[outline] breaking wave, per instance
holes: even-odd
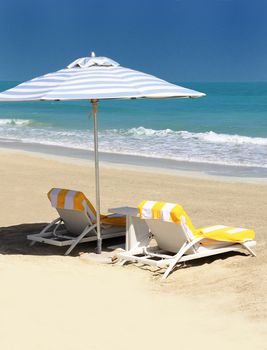
[[[15,119],[11,118],[9,119],[0,119],[0,126],[8,125],[11,126],[23,126],[30,125],[34,122],[32,120],[24,119]]]
[[[238,145],[242,144],[267,145],[267,138],[252,137],[236,135],[223,134],[219,134],[212,131],[201,133],[196,133],[185,131],[175,131],[170,129],[160,130],[149,129],[142,127],[133,128],[126,130],[118,130],[114,129],[114,132],[118,132],[122,134],[136,136],[159,137],[165,137],[176,136],[177,138],[188,139],[195,139],[213,143],[225,143],[238,144]]]
[[[149,129],[141,126],[136,128],[122,129],[108,129],[99,131],[99,149],[103,152],[136,155],[145,157],[162,158],[183,161],[212,163],[217,164],[244,166],[250,166],[267,168],[267,138],[253,137],[217,133],[213,131],[203,132],[175,131],[170,129],[160,130]],[[23,119],[10,119],[0,119],[0,135],[2,143],[5,139],[6,142],[17,141],[31,143],[35,143],[73,148],[93,150],[93,135],[91,130],[56,129],[48,125],[35,125],[33,120]]]

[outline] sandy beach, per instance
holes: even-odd
[[[255,250],[258,257],[253,258],[240,254],[227,254],[214,258],[207,258],[183,266],[170,275],[167,281],[160,280],[160,275],[151,268],[142,268],[130,265],[124,267],[92,263],[80,258],[79,253],[93,250],[93,245],[79,245],[70,257],[63,257],[64,250],[39,244],[31,247],[25,237],[28,233],[37,231],[56,216],[45,195],[52,186],[81,190],[94,202],[94,167],[89,161],[48,156],[5,149],[0,151],[0,272],[1,278],[0,301],[0,348],[9,350],[26,349],[125,349],[147,348],[160,349],[169,347],[189,349],[267,349],[267,277],[267,243],[266,219],[267,207],[267,182],[243,178],[220,178],[163,171],[101,163],[101,193],[103,214],[110,207],[130,205],[135,207],[142,199],[161,200],[181,203],[189,214],[196,227],[221,224],[253,228],[256,233],[257,246]]]

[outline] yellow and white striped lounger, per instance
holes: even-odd
[[[162,278],[166,278],[173,269],[179,263],[194,259],[218,254],[233,251],[247,250],[251,256],[256,256],[252,249],[256,244],[254,231],[249,229],[220,225],[196,229],[181,205],[173,203],[159,202],[144,200],[138,205],[139,217],[145,220],[149,228],[150,234],[150,240],[145,239],[143,243],[139,242],[129,251],[121,252],[117,254],[121,264],[123,264],[128,261],[137,262],[157,266],[160,268],[167,268]],[[153,237],[157,243],[157,247],[151,247],[150,243]]]
[[[92,204],[82,192],[58,188],[53,188],[47,193],[52,206],[57,210],[59,217],[46,226],[40,233],[28,235],[27,238],[32,241],[32,245],[37,242],[60,246],[70,246],[64,255],[68,255],[78,243],[87,242],[97,240],[96,233],[96,210]],[[124,216],[112,215],[101,215],[101,229],[102,239],[117,237],[125,235],[125,227],[126,221]],[[66,227],[62,230],[62,224]]]

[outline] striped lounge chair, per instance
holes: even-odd
[[[179,263],[195,259],[232,251],[240,251],[244,250],[248,251],[250,255],[255,256],[251,248],[256,245],[255,239],[255,234],[253,230],[237,227],[231,227],[223,225],[218,225],[196,229],[181,205],[172,203],[150,201],[144,200],[138,205],[139,217],[146,222],[149,228],[150,237],[145,237],[143,242],[137,242],[136,247],[131,248],[131,250],[118,253],[117,256],[121,265],[128,261],[138,262],[155,266],[166,269],[162,277],[166,279],[169,274],[175,267]],[[157,246],[150,245],[153,237],[156,240]]]
[[[28,235],[27,238],[32,241],[32,244],[39,242],[59,246],[70,246],[64,255],[68,255],[78,243],[89,242],[97,240],[96,231],[96,210],[92,204],[82,192],[65,189],[53,188],[47,193],[52,206],[57,210],[59,217],[54,220],[43,229],[40,233]],[[117,237],[125,235],[125,217],[116,215],[101,215],[101,229],[102,239]]]

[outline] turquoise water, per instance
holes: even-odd
[[[139,155],[139,156],[222,164],[267,167],[267,83],[178,83],[181,85],[204,92],[208,95],[199,99],[145,100],[99,101],[99,132],[100,150],[106,152]],[[84,149],[93,149],[92,124],[89,101],[45,102],[0,103],[0,138],[2,142],[10,142],[15,141],[53,145]],[[0,91],[16,85],[16,82],[0,82]]]

